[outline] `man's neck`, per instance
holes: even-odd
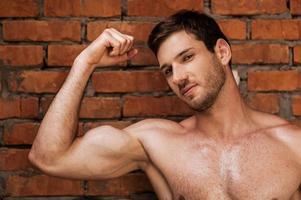
[[[254,122],[251,114],[255,112],[245,103],[240,94],[237,86],[233,76],[228,72],[227,76],[225,83],[220,92],[214,104],[207,111],[200,112],[195,115],[195,128],[196,128],[210,137],[217,139],[230,140],[250,131],[255,126],[255,120]]]

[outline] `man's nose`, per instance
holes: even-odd
[[[172,80],[174,84],[178,85],[182,85],[185,81],[187,79],[187,75],[185,71],[179,67],[173,67],[173,73]]]

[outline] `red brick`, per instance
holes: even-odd
[[[269,64],[284,63],[288,63],[289,61],[289,50],[287,45],[277,44],[238,44],[240,45],[234,44],[236,45],[232,45],[232,62],[236,64],[249,64],[262,63]]]
[[[20,109],[21,109],[20,113],[20,117],[27,118],[34,118],[38,116],[39,108],[38,103],[39,105],[39,101],[38,98],[34,97],[22,97],[20,103]]]
[[[7,171],[20,170],[24,170],[32,167],[28,160],[28,156],[29,150],[25,149],[14,149],[10,148],[10,149],[5,148],[1,148],[0,151],[0,158],[1,156],[0,163],[0,170]]]
[[[163,75],[158,71],[110,71],[104,72],[94,73],[92,77],[92,83],[95,91],[100,92],[109,92],[107,93],[116,92],[140,92],[163,91],[167,91],[169,88],[167,84]]]
[[[80,16],[81,14],[81,0],[44,0],[44,12],[45,16]]]
[[[20,115],[20,99],[16,99],[18,98],[14,99],[0,99],[0,119],[15,117],[21,116]]]
[[[133,193],[150,192],[154,191],[149,180],[145,174],[138,173],[134,173],[132,174],[128,174],[128,175],[113,179],[109,180],[99,181],[89,181],[88,184],[88,188],[87,195],[129,195]]]
[[[82,15],[86,16],[101,17],[106,17],[117,16],[121,15],[121,7],[120,0],[84,0],[86,1],[81,1],[82,3]]]
[[[248,89],[251,91],[293,91],[298,89],[299,87],[299,74],[297,70],[290,70],[286,71],[249,71],[248,74]]]
[[[11,91],[27,92],[40,93],[56,93],[59,89],[63,83],[67,75],[67,72],[42,71],[22,71],[24,72],[11,73],[9,79],[9,87]]]
[[[257,110],[274,114],[279,112],[279,95],[275,94],[263,94],[257,93],[259,94],[254,94],[249,96],[248,98],[248,102],[250,106]]]
[[[91,41],[95,39],[107,28],[114,28],[118,30],[122,33],[128,34],[134,36],[135,40],[140,42],[143,41],[143,42],[147,41],[149,33],[150,33],[152,29],[155,25],[155,23],[135,22],[123,22],[103,21],[95,21],[97,22],[92,22],[88,23],[87,28],[87,38],[90,42]]]
[[[9,98],[3,99],[5,98],[0,98],[0,119],[12,118],[15,117],[19,118],[20,117],[29,118],[33,118],[37,117],[38,113],[38,98],[34,97],[26,97],[22,98],[19,97],[15,98]]]
[[[85,97],[81,103],[80,113],[80,117],[83,118],[112,118],[119,117],[120,115],[120,99],[117,97]],[[42,113],[46,113],[47,110],[53,99],[53,97],[49,96],[41,98],[41,109]]]
[[[292,96],[292,107],[293,115],[300,116],[301,116],[301,96],[299,95],[296,95]]]
[[[296,15],[300,15],[301,13],[301,0],[290,0],[290,4],[291,14]]]
[[[231,15],[246,15],[267,14],[277,14],[284,13],[288,11],[286,4],[286,0],[278,0],[277,3],[273,0],[239,0],[241,1],[233,0],[222,1],[220,0],[212,0],[211,3],[212,8],[212,12],[216,14]]]
[[[48,66],[72,66],[74,60],[79,54],[86,46],[87,45],[49,45],[48,48]]]
[[[0,17],[29,17],[38,16],[39,14],[39,8],[38,1],[36,0],[1,0],[0,3]]]
[[[127,96],[124,100],[123,112],[124,116],[128,117],[137,116],[161,116],[174,115],[172,116],[179,115],[188,115],[192,114],[192,110],[183,102],[181,100],[174,96],[152,97],[154,96]]]
[[[121,111],[120,104],[120,99],[117,97],[93,97],[89,98],[84,98],[81,105],[80,114],[80,118],[113,118],[120,117],[120,109]]]
[[[46,196],[69,195],[83,195],[84,191],[83,192],[82,182],[80,181],[70,180],[40,175],[29,177],[28,176],[24,177],[16,175],[11,175],[7,178],[5,186],[6,190],[6,196]]]
[[[139,47],[138,48],[138,53],[134,58],[130,60],[131,65],[158,65],[158,63],[156,57],[149,48]]]
[[[81,28],[80,21],[68,20],[69,21],[57,20],[46,21],[28,20],[18,20],[14,21],[3,21],[3,36],[4,40],[9,41],[62,41],[67,40],[76,41],[80,41],[81,37]]]
[[[4,144],[10,145],[21,144],[32,144],[33,141],[38,131],[39,125],[39,123],[31,122],[24,122],[22,123],[18,123],[10,124],[6,125],[4,129],[3,140]]]
[[[264,20],[260,19],[258,20],[254,20],[252,23],[252,39],[279,39],[296,40],[301,39],[301,20]]]
[[[246,22],[245,22],[241,20],[233,19],[231,20],[222,20],[218,21],[218,23],[221,28],[221,29],[228,39],[236,39],[241,40],[246,39]]]
[[[100,17],[106,17],[117,16],[121,14],[121,10],[120,0],[83,0],[85,1],[79,0],[45,0],[44,7],[46,17],[47,16],[77,16]]]
[[[168,16],[181,9],[196,10],[203,11],[203,0],[184,0],[180,1],[166,0],[143,0],[145,1],[137,0],[129,0],[128,3],[128,15],[133,16]]]
[[[11,45],[7,46],[3,45],[0,45],[0,59],[3,63],[4,65],[11,66],[41,66],[43,63],[43,48],[42,46],[30,45],[25,45],[27,46],[21,45]]]
[[[294,63],[296,63],[300,64],[301,62],[301,45],[297,45],[299,46],[295,46],[294,49]]]

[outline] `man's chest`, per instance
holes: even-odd
[[[289,199],[299,186],[300,182],[300,174],[292,156],[287,150],[275,142],[270,140],[265,137],[259,138],[254,137],[248,140],[232,145],[219,145],[212,143],[190,138],[170,138],[164,142],[164,138],[158,139],[145,145],[152,161],[165,177],[177,200],[181,195],[186,199],[279,199]]]

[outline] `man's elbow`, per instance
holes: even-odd
[[[28,159],[33,166],[37,168],[44,173],[48,174],[50,169],[51,165],[48,164],[50,163],[48,163],[43,159],[42,159],[41,155],[39,155],[32,149],[31,149],[28,155]]]
[[[41,163],[40,159],[38,157],[34,151],[34,150],[31,149],[28,155],[28,159],[32,165],[40,169]]]

